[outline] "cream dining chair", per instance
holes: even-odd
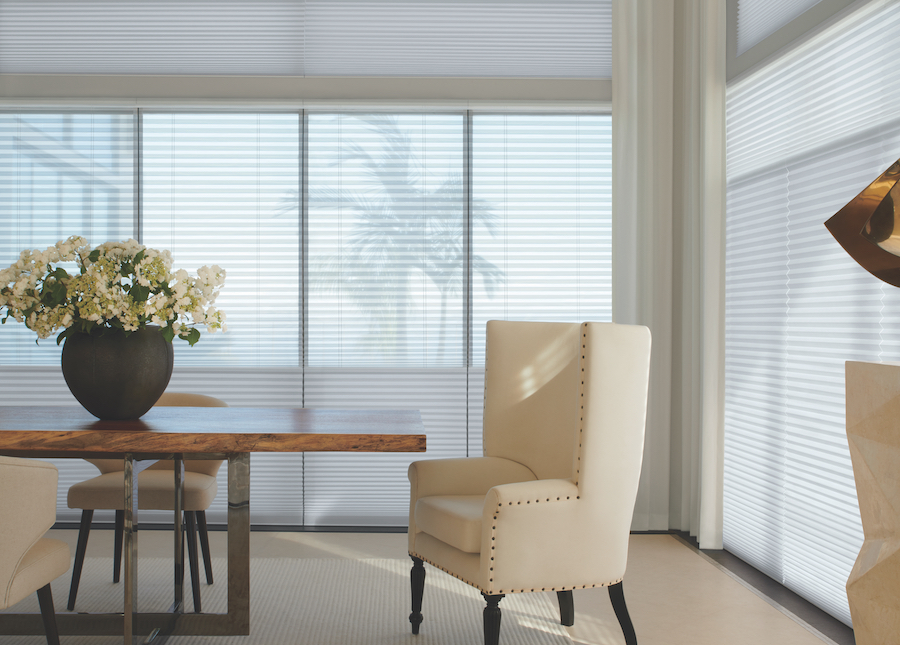
[[[123,488],[124,484],[123,462],[119,459],[87,459],[102,472],[97,477],[72,485],[68,492],[68,508],[83,508],[67,607],[69,611],[74,610],[94,509],[115,509],[114,563],[113,580],[117,583],[120,579],[124,518]],[[223,460],[184,460],[183,502],[185,534],[187,541],[194,611],[199,613],[202,608],[200,591],[197,534],[199,535],[207,582],[212,585],[213,577],[205,511],[217,495],[217,475]],[[174,490],[173,461],[166,459],[152,464],[138,475],[139,510],[174,510]],[[226,403],[214,397],[198,394],[165,392],[154,406],[213,407],[227,407]]]
[[[41,461],[0,456],[0,530],[0,610],[10,607],[33,592],[37,593],[48,645],[59,645],[59,639],[50,583],[70,568],[70,550],[66,543],[56,539],[42,537],[55,522],[58,475],[57,467]]]
[[[408,546],[412,561],[412,633],[419,633],[425,576],[424,561],[474,586],[485,597],[484,630],[486,645],[498,645],[500,629],[500,600],[509,593],[557,591],[562,624],[574,624],[573,589],[606,586],[628,645],[637,643],[622,591],[631,522],[641,468],[650,360],[650,333],[645,327],[603,323],[578,324],[492,321],[487,323],[485,391],[483,426],[483,457],[416,461],[408,468],[411,487]]]

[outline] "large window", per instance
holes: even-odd
[[[850,625],[845,585],[863,539],[845,428],[844,362],[848,360],[900,361],[900,339],[893,323],[900,313],[900,290],[879,281],[856,264],[829,234],[823,223],[900,157],[900,92],[891,63],[900,55],[900,11],[896,3],[872,2],[803,46],[728,88],[728,145],[724,538],[725,547]]]
[[[171,249],[176,266],[190,270],[204,264],[220,264],[229,274],[218,304],[228,317],[229,332],[205,337],[193,348],[176,342],[176,369],[169,389],[209,393],[235,405],[421,409],[428,437],[427,458],[480,454],[484,328],[487,319],[611,320],[611,132],[608,114],[512,114],[459,112],[203,112],[142,110],[122,113],[0,113],[0,265],[8,265],[22,248],[46,246],[71,234],[84,234],[92,244],[134,236],[152,247]],[[408,511],[407,464],[422,455],[308,454],[253,455],[251,503],[254,523],[306,525],[403,525]],[[32,335],[9,323],[0,330],[0,396],[4,405],[31,401],[73,404],[58,372],[59,351],[51,340],[36,346]],[[88,464],[61,461],[60,517],[74,519],[64,503],[67,486],[94,473]],[[209,511],[213,521],[225,519],[223,494]]]

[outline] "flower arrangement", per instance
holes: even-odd
[[[153,324],[161,327],[163,337],[170,342],[177,336],[193,346],[200,338],[199,325],[204,325],[209,332],[226,331],[225,314],[213,306],[227,273],[219,267],[200,266],[196,279],[183,269],[173,272],[171,254],[144,246],[132,239],[122,242],[107,242],[92,249],[83,237],[73,236],[42,251],[25,249],[15,263],[0,272],[0,314],[5,309],[4,324],[10,316],[23,323],[43,340],[61,329],[57,343],[73,333],[100,334],[112,330],[129,333]],[[72,276],[60,263],[74,262],[79,272]]]

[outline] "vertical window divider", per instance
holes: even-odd
[[[298,114],[300,121],[300,171],[299,176],[300,202],[299,215],[301,219],[300,224],[300,296],[300,310],[301,314],[300,327],[301,334],[300,351],[301,393],[301,407],[306,407],[305,397],[306,393],[305,368],[307,364],[308,344],[308,236],[308,112],[303,108]],[[301,501],[300,508],[302,526],[306,526],[305,453],[301,453]]]
[[[141,244],[143,239],[142,214],[143,184],[142,161],[143,125],[143,110],[140,108],[135,108],[134,113],[133,125],[134,129],[133,142],[134,157],[133,166],[134,185],[133,198],[134,228],[135,239]]]
[[[472,329],[472,297],[473,292],[472,275],[472,188],[471,183],[472,163],[472,111],[467,109],[464,121],[463,188],[464,194],[463,241],[465,262],[463,267],[465,296],[463,305],[464,317],[464,333],[465,337],[464,350],[464,362],[466,369],[466,455],[469,456],[469,438],[470,430],[469,407],[469,372],[473,364]]]

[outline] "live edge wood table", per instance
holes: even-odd
[[[0,455],[36,458],[123,458],[124,462],[125,536],[124,596],[122,613],[57,615],[60,634],[124,635],[124,643],[166,641],[168,635],[249,635],[250,452],[354,451],[359,452],[425,452],[426,439],[419,411],[296,409],[272,408],[222,408],[156,407],[137,421],[100,421],[79,407],[0,406]],[[181,496],[184,459],[227,459],[228,520],[228,585],[226,614],[183,613],[183,569]],[[137,601],[137,476],[143,460],[173,459],[175,491],[175,565],[173,606],[165,613],[140,613]],[[0,614],[0,634],[43,634],[40,614]]]

